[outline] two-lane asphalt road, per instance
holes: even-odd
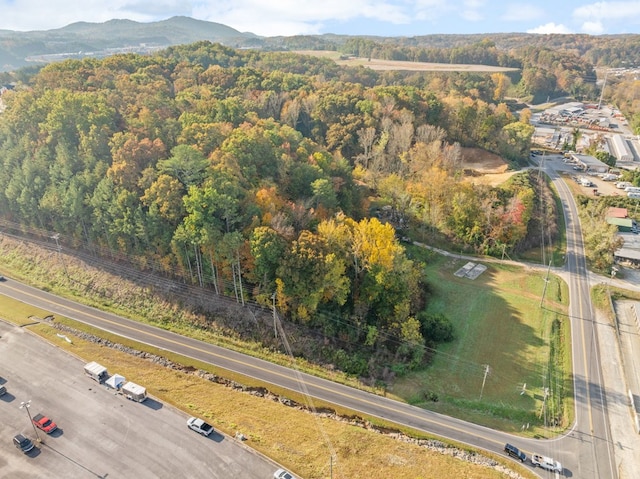
[[[547,164],[545,171],[552,181],[562,202],[566,222],[567,238],[566,268],[570,300],[569,317],[571,322],[575,405],[576,416],[574,425],[569,434],[555,441],[555,449],[558,455],[571,460],[564,459],[565,464],[572,464],[571,468],[574,478],[615,479],[617,475],[607,413],[605,390],[600,362],[601,358],[595,322],[595,317],[590,297],[590,288],[584,248],[583,237],[576,204],[567,185],[554,169]]]
[[[569,279],[576,409],[576,423],[567,436],[544,442],[519,438],[348,387],[225,349],[103,312],[41,291],[11,280],[0,283],[0,293],[59,315],[68,317],[127,338],[190,357],[276,385],[306,394],[320,400],[485,449],[501,453],[505,442],[515,442],[527,452],[542,452],[551,451],[554,458],[561,461],[565,469],[565,475],[582,479],[615,479],[617,475],[614,465],[599,358],[598,342],[594,325],[580,226],[576,206],[567,187],[553,170],[546,171],[553,180],[564,206],[567,226],[567,268]]]
[[[387,420],[501,453],[505,442],[512,440],[511,436],[469,423],[435,413],[306,374],[293,369],[277,365],[236,352],[97,310],[36,289],[13,280],[0,283],[0,293],[59,315],[65,316],[127,338],[200,360],[204,362],[298,392],[307,394],[314,398]]]

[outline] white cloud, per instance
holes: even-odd
[[[199,18],[228,25],[241,31],[248,31],[265,36],[273,36],[318,33],[324,22],[331,21],[345,22],[358,18],[365,18],[395,24],[408,24],[412,19],[401,4],[396,4],[391,0],[325,0],[320,2],[313,0],[283,0],[266,2],[262,0],[226,0],[228,1],[203,2],[194,9],[194,15]]]
[[[548,34],[564,34],[573,33],[570,29],[565,26],[561,24],[556,24],[552,22],[545,24],[532,29],[527,30],[527,33]]]
[[[450,14],[455,8],[449,0],[415,0],[413,7],[413,18],[420,21],[428,20],[432,21],[436,20],[442,16]]]
[[[107,3],[102,0],[83,0],[81,9],[66,0],[50,0],[46,3],[39,0],[11,0],[1,5],[0,29],[21,30],[43,30],[62,27],[78,21],[103,22],[116,18],[123,18],[143,22],[162,20],[177,15],[182,15],[224,24],[240,30],[267,36],[318,33],[324,23],[329,21],[346,22],[356,19],[369,19],[392,24],[407,24],[415,19],[417,9],[437,10],[451,3],[446,0],[421,0],[408,2],[403,0],[297,0],[111,0]]]
[[[192,3],[188,0],[160,0],[156,2],[144,0],[113,0],[106,2],[99,0],[83,0],[81,6],[62,0],[52,0],[45,2],[38,0],[14,0],[7,3],[3,2],[1,7],[0,28],[22,31],[29,30],[45,30],[62,27],[75,22],[103,22],[113,19],[128,19],[141,22],[146,22],[178,15],[190,16],[192,12]]]
[[[509,4],[504,14],[500,18],[505,21],[528,21],[537,19],[542,17],[544,13],[543,10],[536,6],[528,4]]]
[[[621,19],[638,18],[640,15],[640,1],[603,1],[581,6],[573,10],[573,16],[578,19],[588,20]]]
[[[463,0],[463,8],[459,15],[465,20],[468,21],[477,22],[483,20],[485,16],[478,10],[484,6],[484,0]]]
[[[598,35],[604,33],[604,28],[601,22],[597,21],[587,21],[582,24],[581,30],[585,33],[593,35]]]

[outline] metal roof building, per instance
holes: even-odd
[[[611,139],[611,143],[613,148],[613,155],[621,162],[629,162],[633,161],[633,156],[628,146],[626,141],[622,135],[613,135]]]
[[[571,154],[571,158],[580,166],[586,171],[590,172],[601,173],[605,173],[609,170],[609,166],[601,161],[594,157],[589,155],[575,154]]]

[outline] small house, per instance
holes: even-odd
[[[628,218],[628,208],[610,207],[607,211],[605,216],[608,218],[612,217],[615,218]]]
[[[635,220],[629,218],[625,218],[607,217],[606,219],[607,223],[613,225],[617,226],[619,232],[629,233],[636,231],[637,226]]]

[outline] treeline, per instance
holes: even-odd
[[[504,77],[453,76],[449,81],[458,88],[442,88],[442,81],[431,79],[422,87],[386,83],[390,77],[361,69],[341,69],[324,60],[291,54],[243,52],[204,42],[188,46],[174,47],[155,56],[118,55],[101,60],[67,61],[49,65],[1,98],[6,108],[0,115],[0,211],[6,219],[55,232],[77,246],[107,248],[224,294],[276,305],[285,317],[322,333],[329,345],[318,347],[317,358],[354,374],[378,376],[383,368],[391,366],[397,371],[421,365],[430,346],[454,336],[445,319],[424,314],[430,291],[420,265],[409,258],[397,235],[417,234],[422,239],[437,236],[467,249],[488,254],[525,248],[537,221],[552,221],[538,215],[536,178],[523,173],[501,188],[476,187],[461,178],[460,144],[483,146],[517,162],[527,159],[533,129],[525,118],[520,122],[503,103],[480,98],[501,97]]]
[[[569,95],[579,99],[594,98],[596,75],[592,64],[581,55],[570,49],[556,49],[545,46],[536,46],[525,45],[513,50],[499,49],[494,41],[485,39],[475,43],[455,46],[448,48],[438,48],[430,46],[401,46],[396,43],[384,42],[358,37],[352,37],[339,47],[340,51],[354,56],[390,60],[460,64],[478,64],[517,68],[518,72],[506,74],[515,88],[513,93],[521,97],[532,96],[534,101],[540,101],[550,97]]]

